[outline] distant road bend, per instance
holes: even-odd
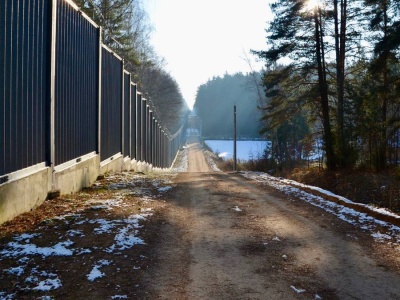
[[[160,240],[156,250],[159,262],[149,268],[145,286],[150,298],[177,299],[400,299],[400,275],[398,270],[383,260],[376,247],[371,246],[372,239],[360,230],[315,207],[300,201],[293,201],[272,189],[235,174],[212,172],[205,159],[200,144],[193,137],[189,142],[189,165],[187,173],[179,173],[175,179],[176,187],[162,216],[164,224],[160,230]]]

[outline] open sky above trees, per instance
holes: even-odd
[[[165,58],[167,63],[166,68],[172,74],[179,84],[182,94],[191,108],[194,103],[198,87],[206,82],[214,76],[223,76],[227,73],[234,74],[239,72],[246,73],[251,71],[245,56],[252,60],[254,71],[259,71],[264,63],[255,62],[255,57],[250,54],[250,49],[265,49],[265,39],[266,35],[265,30],[267,23],[272,17],[269,6],[270,0],[250,0],[246,1],[216,0],[191,1],[185,0],[145,0],[145,5],[154,28],[152,35],[152,42],[159,55]]]

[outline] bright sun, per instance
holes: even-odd
[[[307,0],[305,1],[304,10],[307,11],[312,11],[316,8],[321,5],[321,0]]]

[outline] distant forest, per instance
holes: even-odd
[[[262,75],[258,73],[253,73],[246,74],[239,73],[232,75],[226,74],[222,77],[215,77],[199,87],[197,93],[196,100],[194,106],[196,113],[202,120],[202,135],[207,138],[215,139],[224,138],[233,138],[233,117],[234,105],[236,105],[237,113],[237,134],[238,138],[260,138],[261,122],[260,124],[261,112],[257,109],[259,97],[256,86]]]

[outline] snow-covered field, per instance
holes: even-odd
[[[262,157],[266,148],[266,147],[270,145],[270,141],[252,141],[237,141],[237,158],[240,160],[246,161],[252,158],[256,159]],[[211,149],[221,157],[228,159],[233,157],[233,140],[205,140],[205,142]]]

